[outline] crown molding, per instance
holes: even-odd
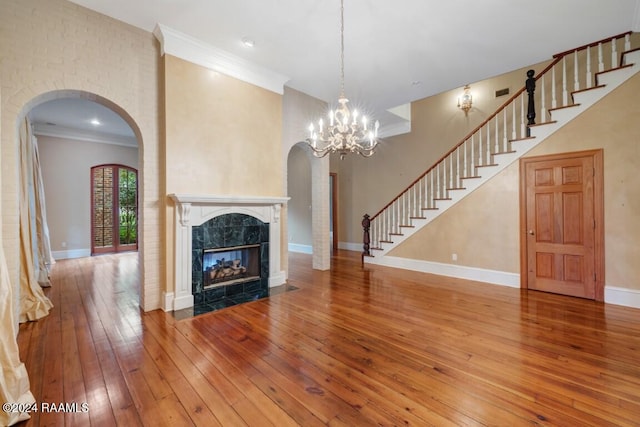
[[[257,86],[282,95],[284,91],[284,85],[290,78],[244,59],[161,24],[157,24],[153,33],[161,44],[162,54],[169,54]]]
[[[55,125],[51,125],[42,123],[33,123],[33,131],[36,136],[45,136],[76,140],[115,145],[138,149],[137,139],[133,137],[111,134],[102,133]]]

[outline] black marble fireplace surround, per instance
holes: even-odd
[[[194,299],[194,311],[204,311],[224,307],[269,296],[269,225],[252,216],[236,213],[232,213],[215,217],[199,226],[193,226],[192,231],[192,287]],[[260,279],[208,288],[204,289],[203,264],[203,254],[205,250],[227,248],[255,244],[260,244]]]

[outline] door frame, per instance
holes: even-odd
[[[544,155],[520,158],[520,171],[520,273],[521,289],[528,289],[527,222],[526,195],[527,186],[526,177],[526,164],[542,161],[549,161],[592,156],[593,161],[594,221],[595,219],[594,245],[595,298],[596,301],[604,301],[605,254],[604,247],[604,161],[603,149],[590,150]]]

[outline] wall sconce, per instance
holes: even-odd
[[[463,94],[461,98],[458,98],[458,102],[457,106],[464,111],[465,115],[467,115],[468,111],[471,109],[472,105],[472,95],[470,91],[470,85],[465,85]]]

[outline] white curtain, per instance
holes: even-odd
[[[29,378],[24,364],[20,362],[18,346],[16,340],[17,333],[12,306],[13,299],[11,286],[2,244],[0,244],[0,401],[4,402],[19,403],[32,406],[36,401],[30,390]],[[29,418],[28,413],[7,412],[0,409],[0,426],[9,426]]]
[[[49,230],[47,222],[44,188],[39,158],[37,138],[32,134],[33,166],[33,178],[34,182],[33,203],[35,208],[30,218],[32,225],[36,232],[34,237],[36,241],[33,245],[34,253],[34,259],[36,278],[39,284],[44,287],[51,286],[49,278],[49,272],[52,265],[55,261],[51,250]]]
[[[26,116],[20,128],[20,198],[19,202],[20,220],[20,249],[21,253],[20,266],[20,311],[19,322],[36,320],[47,315],[52,305],[49,299],[44,295],[39,280],[45,285],[49,285],[47,262],[52,262],[46,218],[43,217],[44,199],[40,200],[42,192],[42,181],[36,146],[29,120]],[[45,247],[49,247],[47,256]]]

